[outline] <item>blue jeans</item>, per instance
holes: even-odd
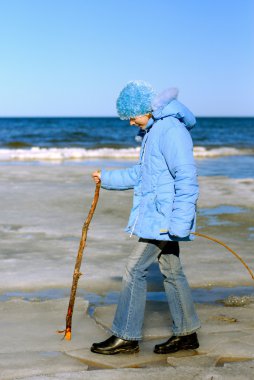
[[[160,270],[164,278],[164,285],[173,324],[172,329],[173,335],[179,336],[191,334],[200,328],[200,322],[196,313],[192,299],[190,288],[181,266],[179,255],[179,245],[177,241],[161,241],[144,239],[140,238],[135,248],[128,261],[123,278],[122,288],[117,308],[111,330],[114,335],[125,340],[142,340],[142,328],[143,324],[145,307],[147,286],[146,277],[149,266],[158,258]]]

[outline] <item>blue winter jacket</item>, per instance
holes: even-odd
[[[196,217],[196,204],[198,196],[198,186],[196,168],[193,155],[193,145],[189,131],[196,123],[195,117],[186,107],[174,98],[164,107],[153,112],[153,118],[149,119],[146,129],[146,133],[142,143],[139,160],[137,164],[130,168],[110,171],[102,169],[101,178],[101,184],[104,189],[119,190],[134,189],[133,205],[126,231],[143,238],[161,240],[193,240],[194,236],[189,233],[195,231]]]

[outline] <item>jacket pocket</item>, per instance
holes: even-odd
[[[169,224],[172,212],[172,202],[163,201],[165,202],[160,201],[156,196],[155,200],[155,204],[156,210],[160,216],[160,229],[159,234],[168,233],[169,229]]]

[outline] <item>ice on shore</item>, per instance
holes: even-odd
[[[46,374],[48,376],[54,375],[57,373],[68,373],[73,376],[76,372],[85,371],[88,367],[77,359],[69,357],[65,353],[57,352],[19,352],[16,354],[0,354],[0,380],[26,379],[31,376],[41,376]]]
[[[63,327],[68,299],[62,299],[56,301],[30,302],[19,300],[13,300],[0,303],[1,324],[2,328],[0,355],[0,380],[29,379],[77,379],[81,378],[105,379],[109,377],[113,379],[124,378],[154,379],[156,373],[160,374],[160,379],[165,379],[173,373],[185,380],[192,378],[210,379],[213,375],[217,379],[230,379],[229,375],[236,379],[251,379],[253,372],[254,353],[253,318],[254,305],[236,308],[229,308],[222,305],[218,306],[198,305],[197,309],[202,323],[202,328],[198,333],[200,347],[196,350],[182,351],[169,355],[157,355],[153,353],[154,345],[168,338],[171,333],[164,328],[169,328],[168,313],[166,305],[162,306],[157,302],[149,303],[145,317],[144,339],[140,344],[140,352],[132,355],[115,355],[111,356],[94,354],[90,352],[91,343],[102,341],[109,336],[107,329],[111,325],[115,308],[114,304],[106,309],[99,307],[95,310],[95,319],[86,312],[88,304],[81,299],[77,299],[73,317],[72,341],[64,341],[55,331]],[[234,318],[238,321],[234,323],[219,318],[223,314]],[[151,336],[153,326],[157,327]],[[87,369],[94,370],[86,373]],[[235,374],[242,375],[236,378]],[[134,377],[128,377],[131,373]],[[102,370],[107,367],[107,371]]]
[[[93,380],[156,380],[154,379],[165,380],[173,379],[182,380],[248,380],[252,380],[252,376],[253,362],[244,363],[235,365],[235,363],[227,366],[227,368],[217,368],[209,370],[205,370],[201,368],[183,367],[177,369],[173,367],[166,368],[156,367],[158,368],[135,369],[127,369],[107,370],[93,371],[92,376]],[[58,380],[67,379],[80,380],[78,379],[87,380],[91,380],[91,372],[85,372],[87,373],[79,372],[81,373],[69,374],[57,374],[54,376],[46,377],[48,376],[32,377],[26,378],[26,380],[52,380],[50,379]]]
[[[70,288],[74,265],[78,248],[82,226],[90,207],[94,192],[94,184],[91,179],[92,167],[51,165],[37,166],[21,165],[19,166],[0,166],[1,183],[0,194],[0,208],[1,268],[0,285],[3,293],[9,290],[30,290],[48,288]],[[101,190],[100,199],[88,233],[88,238],[81,271],[85,274],[80,279],[79,286],[89,291],[105,292],[119,289],[124,265],[130,252],[136,243],[136,237],[130,238],[123,230],[127,223],[130,208],[132,204],[132,191],[121,192]],[[224,177],[200,177],[201,194],[198,206],[200,210],[214,209],[214,213],[200,212],[198,216],[198,231],[213,236],[223,241],[240,254],[250,267],[254,269],[253,242],[251,228],[254,215],[253,197],[254,179],[232,179]],[[182,260],[191,286],[198,287],[252,285],[253,281],[241,263],[221,246],[201,238],[197,238],[194,242],[181,244]],[[162,279],[158,276],[149,282],[150,290],[163,290]],[[226,212],[231,206],[240,207],[242,212]],[[225,212],[221,212],[221,205],[226,205]],[[216,216],[216,224],[210,221]]]

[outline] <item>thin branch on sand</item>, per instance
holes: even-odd
[[[241,257],[234,251],[228,246],[224,243],[217,239],[200,233],[191,233],[194,235],[206,238],[207,239],[215,242],[223,246],[233,254],[244,266],[248,271],[253,280],[254,280],[254,275],[250,268],[249,267]]]

